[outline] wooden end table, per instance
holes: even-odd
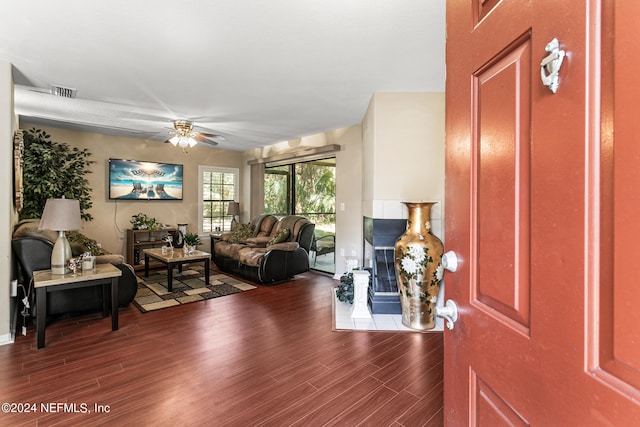
[[[196,250],[190,254],[184,253],[183,249],[175,249],[171,251],[162,252],[162,248],[150,248],[143,250],[145,257],[145,277],[148,277],[149,273],[149,258],[153,258],[158,261],[167,265],[167,287],[169,292],[172,292],[173,270],[173,266],[180,266],[185,263],[204,261],[205,273],[205,282],[206,286],[210,286],[210,281],[209,277],[210,273],[210,263],[211,255],[207,252]]]
[[[122,275],[122,271],[110,263],[97,264],[95,270],[79,272],[75,275],[70,274],[58,275],[52,274],[50,270],[41,270],[33,272],[34,289],[35,287],[37,309],[36,313],[37,349],[45,347],[46,310],[47,302],[47,294],[52,292],[89,286],[103,285],[103,316],[108,317],[109,306],[111,307],[112,331],[118,330],[118,306],[119,302],[118,279]]]

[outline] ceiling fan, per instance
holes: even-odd
[[[194,131],[194,125],[192,121],[184,119],[173,120],[173,128],[172,132],[174,135],[165,142],[181,148],[185,151],[189,148],[193,147],[199,143],[202,143],[211,146],[217,146],[219,141],[224,141],[227,139],[221,135],[209,133]]]

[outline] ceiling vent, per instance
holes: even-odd
[[[52,85],[51,88],[51,93],[55,96],[63,97],[68,98],[75,98],[76,93],[76,89],[70,88],[65,87],[57,85]]]

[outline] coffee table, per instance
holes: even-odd
[[[75,275],[71,274],[58,275],[52,274],[51,270],[44,270],[34,271],[33,275],[34,287],[36,292],[37,314],[36,319],[37,341],[37,349],[45,347],[45,339],[47,294],[52,292],[88,286],[103,285],[103,316],[107,317],[109,305],[111,305],[112,331],[118,330],[118,306],[119,302],[118,279],[122,274],[121,270],[109,263],[95,265],[95,269],[80,272]]]
[[[163,253],[162,248],[149,248],[143,250],[145,258],[145,277],[148,277],[149,273],[149,259],[152,258],[167,265],[167,271],[168,275],[167,280],[167,287],[169,292],[172,292],[173,269],[175,265],[179,267],[184,263],[199,262],[204,262],[205,272],[205,282],[206,286],[210,286],[210,281],[209,277],[210,273],[210,264],[211,254],[203,251],[196,250],[190,254],[185,253],[182,249],[176,249]]]

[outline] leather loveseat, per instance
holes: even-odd
[[[39,220],[27,220],[21,222],[15,227],[12,240],[12,247],[19,266],[23,284],[28,295],[31,308],[30,312],[35,315],[35,294],[32,283],[33,271],[49,269],[51,265],[51,256],[57,233],[46,230],[38,230]],[[49,294],[47,300],[47,315],[52,316],[86,312],[101,311],[103,306],[103,295],[100,287],[91,286],[84,288],[77,288]],[[125,307],[134,299],[137,289],[137,279],[133,268],[125,263],[123,255],[107,254],[96,256],[96,263],[111,263],[123,272],[118,282],[119,296],[119,307]],[[71,248],[76,249],[73,243]],[[20,294],[21,299],[25,296]]]
[[[227,233],[220,236],[212,236],[211,242],[213,262],[223,271],[238,275],[258,283],[267,284],[277,283],[309,270],[309,251],[313,240],[315,225],[304,217],[292,215],[286,216],[279,220],[274,215],[264,214],[256,217],[248,224],[242,224],[236,227],[232,233]],[[244,227],[244,236],[238,238],[238,227]]]

